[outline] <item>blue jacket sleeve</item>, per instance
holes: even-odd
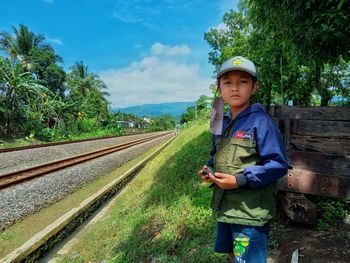
[[[245,176],[247,180],[247,185],[251,188],[260,188],[272,183],[276,181],[287,173],[288,169],[288,164],[284,145],[279,131],[269,116],[265,116],[265,118],[259,118],[259,124],[257,128],[255,125],[255,130],[257,147],[258,151],[261,161],[259,164],[245,168],[243,176]]]

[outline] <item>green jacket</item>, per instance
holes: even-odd
[[[274,218],[276,211],[275,197],[276,193],[276,183],[277,179],[285,175],[288,170],[288,165],[284,147],[280,134],[277,128],[270,117],[264,112],[263,107],[259,104],[253,104],[241,113],[232,121],[229,115],[224,117],[223,134],[213,136],[213,147],[211,152],[212,158],[209,160],[208,165],[214,167],[215,171],[236,176],[239,188],[230,190],[224,190],[213,183],[213,196],[211,206],[218,221],[243,225],[262,226],[269,222]]]
[[[248,188],[228,190],[224,190],[214,184],[213,191],[213,196],[211,206],[218,221],[244,225],[263,226],[274,218],[275,214],[275,199],[276,187],[274,183],[262,188]],[[251,141],[244,141],[233,138],[224,138],[218,143],[215,161],[215,170],[220,172],[234,175],[241,174],[245,167],[254,165],[260,161],[260,159],[257,153],[255,143]]]

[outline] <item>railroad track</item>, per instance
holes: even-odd
[[[146,163],[154,157],[172,142],[175,137],[174,136],[152,153],[146,157],[129,170],[119,177],[115,179],[107,185],[102,188],[97,192],[83,201],[76,207],[73,208],[52,223],[36,234],[19,247],[4,257],[0,259],[0,263],[25,262],[38,262],[38,260],[56,245],[64,240],[68,236],[94,213],[98,208],[102,206],[123,189]]]
[[[106,148],[89,152],[87,153],[74,156],[60,160],[28,168],[18,171],[8,173],[0,176],[0,189],[8,187],[19,183],[25,181],[59,170],[63,169],[67,167],[79,164],[96,158],[128,148],[132,146],[144,143],[167,135],[171,133],[171,132],[168,133],[152,136],[145,138],[136,140],[129,142]]]
[[[101,140],[106,139],[116,138],[119,137],[135,135],[136,134],[128,134],[124,135],[112,136],[100,137],[96,138],[82,139],[70,141],[52,142],[40,144],[30,145],[20,146],[14,147],[0,148],[0,153],[16,151],[24,150],[29,149],[41,148],[45,147],[61,145],[67,144],[71,144],[84,142]]]

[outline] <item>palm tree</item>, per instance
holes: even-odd
[[[95,88],[95,80],[97,77],[97,75],[93,73],[89,73],[88,70],[88,66],[86,65],[81,61],[80,62],[76,62],[74,66],[71,67],[71,71],[68,75],[68,85],[73,89],[71,90],[77,91],[85,97],[91,91]]]
[[[86,113],[88,117],[101,117],[101,112],[104,116],[108,111],[108,106],[109,102],[107,101],[106,97],[111,95],[104,90],[107,88],[104,82],[100,79],[98,75],[94,73],[90,73],[87,66],[81,61],[75,63],[75,65],[71,67],[71,71],[67,74],[67,84],[71,91],[68,96],[68,100],[77,102],[75,112],[82,112]]]
[[[50,52],[55,53],[54,49],[48,44],[44,43],[46,37],[38,33],[38,35],[33,32],[29,30],[27,26],[20,24],[17,30],[17,28],[13,26],[14,36],[4,31],[0,33],[0,49],[4,50],[7,52],[11,59],[15,60],[20,61],[25,68],[27,69],[31,68],[28,60],[28,56],[31,49],[35,47],[45,51],[49,51]],[[59,56],[55,55],[57,61],[63,61]]]
[[[71,71],[68,75],[67,78],[68,82],[68,86],[73,90],[77,91],[84,96],[86,96],[91,92],[97,91],[101,93],[105,96],[109,96],[109,93],[101,91],[108,88],[106,86],[103,82],[99,77],[98,75],[94,73],[90,73],[88,70],[88,66],[86,65],[81,61],[80,62],[76,62],[74,66],[71,67]]]

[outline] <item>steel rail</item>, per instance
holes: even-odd
[[[55,171],[59,170],[91,160],[105,155],[125,149],[135,145],[141,144],[167,135],[171,133],[170,131],[169,133],[147,137],[147,138],[140,139],[129,142],[106,148],[74,156],[56,161],[51,162],[36,166],[13,172],[8,173],[0,176],[0,189],[8,187],[12,185],[38,177]]]
[[[143,133],[139,133],[137,134],[130,134],[114,136],[99,137],[95,138],[82,139],[69,141],[53,142],[46,143],[40,144],[29,145],[13,147],[0,148],[0,153],[16,151],[39,148],[52,146],[68,144],[72,144],[76,143],[92,141],[97,140],[107,139],[121,137],[128,136],[139,135]]]

